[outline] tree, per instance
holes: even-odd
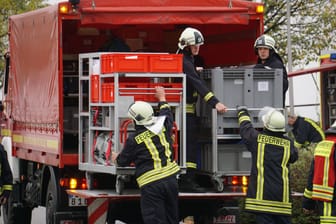
[[[46,6],[45,0],[1,0],[0,3],[0,74],[2,73],[4,66],[4,61],[3,54],[7,51],[8,47],[8,21],[10,16],[13,15],[18,14],[29,11]]]
[[[265,10],[265,27],[264,32],[273,36],[277,43],[279,53],[287,63],[287,53],[289,49],[287,49],[287,3],[290,2],[291,6],[291,32],[292,47],[290,50],[292,51],[293,65],[295,66],[299,65],[303,66],[313,61],[318,61],[321,51],[327,49],[336,49],[336,41],[334,37],[335,32],[334,28],[336,24],[336,18],[334,15],[336,8],[336,0],[264,0]]]

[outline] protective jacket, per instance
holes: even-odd
[[[195,113],[196,105],[197,99],[198,101],[198,95],[200,95],[203,100],[207,103],[213,108],[215,108],[215,106],[219,101],[215,96],[209,89],[206,84],[200,77],[195,68],[194,59],[194,57],[193,57],[188,49],[185,49],[181,52],[183,52],[183,71],[186,75],[186,84],[187,88],[186,91],[187,113]]]
[[[116,161],[119,166],[128,166],[131,162],[135,162],[136,171],[135,176],[136,176],[139,187],[143,187],[145,185],[165,178],[173,175],[180,171],[178,164],[173,160],[172,137],[173,117],[169,105],[165,102],[160,102],[158,106],[160,110],[158,116],[166,116],[165,120],[164,127],[158,134],[155,134],[149,130],[144,126],[136,125],[136,131],[128,136],[124,148],[118,156]]]
[[[309,173],[307,186],[304,192],[303,207],[309,210],[314,210],[317,201],[320,218],[320,223],[325,224],[336,223],[336,182],[335,180],[336,166],[335,139],[328,140],[328,136],[327,139],[319,143],[316,147],[314,152],[314,156]]]
[[[285,99],[286,93],[288,89],[288,75],[286,69],[282,60],[280,56],[275,52],[270,51],[270,56],[263,64],[260,58],[258,57],[257,63],[255,67],[256,68],[275,69],[282,69],[283,73],[283,100],[285,103]]]
[[[269,213],[288,216],[291,215],[292,206],[291,199],[291,194],[289,180],[289,164],[295,162],[298,158],[298,154],[297,150],[294,146],[294,142],[285,136],[280,132],[273,132],[266,129],[260,132],[253,128],[248,112],[245,110],[241,110],[238,112],[238,116],[240,127],[240,134],[249,151],[252,153],[252,164],[248,190],[245,205],[245,209],[252,212],[261,213]]]
[[[325,135],[323,130],[314,121],[308,118],[300,117],[298,116],[294,124],[293,125],[293,129],[292,131],[295,137],[295,146],[298,148],[302,148],[300,147],[308,145],[311,143],[317,143],[325,139]]]
[[[7,154],[2,144],[0,144],[0,182],[0,196],[5,190],[12,191],[13,187],[13,178],[11,169],[8,161]]]

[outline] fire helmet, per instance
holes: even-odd
[[[276,110],[273,108],[272,108],[266,112],[261,118],[263,122],[265,128],[271,131],[276,132],[285,132],[285,128],[286,124],[285,117],[280,111]]]
[[[179,38],[178,46],[182,51],[186,46],[195,45],[200,45],[204,44],[204,39],[202,33],[198,30],[194,28],[188,27],[182,32]]]
[[[275,51],[276,51],[275,46],[275,40],[270,36],[266,34],[264,34],[262,35],[256,39],[254,46],[255,51],[257,51],[258,48],[263,47],[271,49]]]
[[[149,103],[142,101],[137,101],[130,105],[130,106],[128,110],[128,116],[134,120],[137,126],[138,125],[150,125],[154,123],[154,112],[152,107]]]

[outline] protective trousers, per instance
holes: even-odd
[[[145,224],[178,224],[178,185],[177,180],[175,175],[171,176],[144,186],[141,189],[141,209],[143,220]]]

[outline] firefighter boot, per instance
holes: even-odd
[[[180,175],[179,182],[179,191],[182,192],[186,192],[201,193],[206,192],[206,189],[202,187],[196,182],[196,178],[195,171],[191,169],[187,169],[187,173],[182,175]]]

